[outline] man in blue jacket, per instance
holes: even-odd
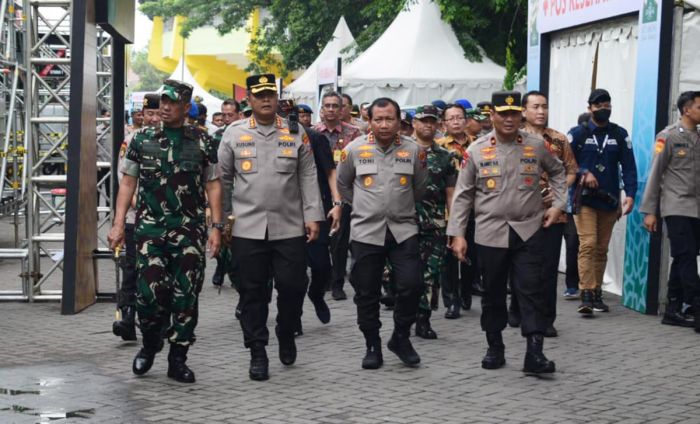
[[[581,295],[582,302],[578,309],[579,313],[590,315],[593,311],[608,312],[610,308],[602,301],[602,283],[607,261],[607,252],[614,224],[622,214],[627,214],[632,210],[637,187],[637,175],[631,140],[626,130],[610,121],[611,109],[611,98],[609,92],[603,89],[596,89],[591,92],[588,100],[591,117],[589,121],[571,129],[568,135],[576,160],[579,165],[578,183],[580,196],[570,196],[574,203],[578,203],[580,210],[575,212],[574,218],[580,241],[580,247],[578,259]],[[625,199],[620,206],[620,174],[624,183]],[[577,192],[574,187],[572,193]]]

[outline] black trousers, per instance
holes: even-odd
[[[561,252],[562,237],[565,229],[566,223],[554,224],[547,228],[543,228],[544,238],[544,259],[542,269],[542,281],[544,285],[544,295],[546,307],[546,322],[548,326],[552,326],[556,318],[557,289],[558,269]]]
[[[313,242],[306,244],[308,264],[311,271],[311,279],[308,291],[309,298],[313,300],[324,298],[326,284],[331,276],[332,270],[329,248],[330,240],[329,236],[330,226],[327,221],[323,221],[320,224],[319,238]]]
[[[541,279],[544,257],[543,253],[545,241],[542,228],[526,241],[522,240],[511,227],[509,237],[509,248],[499,248],[477,245],[479,260],[479,268],[482,274],[484,289],[482,304],[481,327],[484,332],[501,332],[507,325],[507,309],[506,304],[508,276],[510,271],[513,294],[517,297],[521,312],[521,332],[523,336],[538,333],[543,333],[546,327],[546,309],[544,297],[544,285]]]
[[[390,263],[393,277],[396,283],[396,298],[394,312],[394,319],[395,331],[406,334],[410,331],[410,327],[415,321],[420,297],[424,291],[424,284],[422,274],[422,265],[420,259],[418,234],[398,244],[391,232],[387,230],[384,246],[380,246],[352,241],[352,252],[355,262],[352,271],[352,282],[355,293],[354,301],[357,307],[357,320],[360,330],[368,337],[377,337],[381,324],[379,317],[380,313],[381,280],[386,261]]]
[[[287,334],[292,333],[300,319],[305,294],[307,289],[305,236],[290,239],[270,241],[236,238],[232,239],[232,253],[235,260],[242,264],[239,268],[240,287],[239,288],[241,313],[240,323],[244,337],[244,346],[249,347],[255,343],[267,344],[269,337],[267,326],[268,308],[270,297],[269,279],[272,275],[277,291],[277,322],[280,332]]]
[[[700,219],[681,216],[669,216],[664,218],[666,224],[670,245],[671,255],[673,259],[668,284],[668,292],[667,296],[669,300],[682,300],[686,303],[692,304],[694,299],[700,300],[700,279],[698,275],[697,258],[700,248]]]
[[[569,289],[573,289],[578,290],[579,286],[578,260],[579,240],[574,220],[572,214],[567,214],[568,220],[565,225],[564,236],[566,247],[566,287]]]
[[[340,228],[330,241],[332,260],[332,282],[334,287],[342,288],[345,281],[350,236],[351,206],[347,204],[343,204]]]
[[[451,251],[447,251],[446,262],[447,271],[443,278],[442,292],[443,304],[447,308],[454,304],[459,305],[462,298],[467,298],[471,296],[472,286],[480,277],[477,265],[478,258],[478,254],[474,240],[475,234],[475,220],[469,219],[465,237],[468,244],[467,255],[469,259],[468,263],[458,261]]]
[[[134,236],[135,224],[125,224],[125,255],[124,259],[120,261],[120,266],[122,274],[120,291],[118,299],[118,307],[135,306],[136,300],[137,283],[136,266],[136,242]]]

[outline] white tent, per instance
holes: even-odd
[[[172,74],[171,74],[170,79],[178,80],[189,84],[193,86],[193,98],[197,96],[203,99],[201,103],[205,105],[207,109],[207,119],[210,120],[213,113],[221,111],[222,100],[210,94],[199,85],[190,71],[188,67],[184,64],[183,60],[181,60]]]
[[[329,60],[340,58],[345,60],[350,53],[340,51],[350,46],[356,42],[343,16],[341,17],[336,27],[330,40],[316,59],[306,70],[303,74],[283,90],[286,96],[295,99],[296,103],[304,103],[312,106],[315,110],[318,94],[318,66]]]
[[[490,99],[492,92],[501,89],[506,70],[484,56],[481,62],[472,62],[464,57],[464,52],[450,25],[442,20],[439,8],[432,0],[419,0],[407,10],[402,11],[377,41],[365,51],[342,72],[342,91],[351,95],[356,103],[372,100],[381,96],[391,97],[402,105],[424,104],[439,98],[449,101],[460,98],[466,98],[475,104],[479,101]]]

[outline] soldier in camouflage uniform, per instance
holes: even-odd
[[[205,262],[204,252],[207,233],[205,222],[205,189],[209,200],[214,222],[206,245],[213,257],[218,253],[221,237],[221,187],[216,171],[217,154],[210,137],[195,127],[182,124],[189,109],[192,86],[173,80],[166,80],[163,87],[160,109],[163,126],[156,128],[145,128],[136,133],[128,148],[121,171],[124,175],[120,187],[114,225],[108,237],[112,248],[120,246],[124,239],[124,227],[125,215],[138,183],[137,211],[135,237],[137,245],[137,311],[143,338],[143,347],[134,359],[133,372],[138,375],[144,374],[151,368],[155,355],[162,347],[161,327],[169,324],[170,315],[173,321],[166,333],[170,346],[168,376],[180,382],[191,383],[195,381],[195,375],[185,364],[189,347],[196,339],[194,333],[198,316],[198,296],[203,282]]]
[[[236,267],[232,258],[230,247],[223,243],[216,259],[217,264],[212,282],[216,286],[223,285],[224,275],[228,274],[232,287],[237,287],[237,282],[235,278],[235,273]],[[234,122],[240,119],[240,104],[234,99],[227,99],[222,104],[221,111],[224,122],[224,126],[215,131],[212,137],[214,142],[214,146],[217,151],[225,130]],[[236,317],[238,318],[240,313],[238,306],[236,309]]]
[[[431,105],[417,107],[415,117],[413,121],[417,143],[421,146],[427,157],[428,179],[426,192],[422,200],[416,204],[419,223],[419,235],[420,253],[426,290],[421,299],[417,316],[415,332],[417,336],[426,339],[436,339],[437,335],[431,327],[430,322],[431,311],[437,308],[438,302],[440,277],[445,266],[446,246],[446,224],[445,213],[447,205],[453,194],[457,175],[457,171],[453,164],[454,154],[439,146],[434,139],[438,123],[438,111],[436,107]]]

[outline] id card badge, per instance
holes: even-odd
[[[333,154],[333,159],[336,164],[338,164],[341,160],[342,156],[342,152],[340,149],[336,149]]]

